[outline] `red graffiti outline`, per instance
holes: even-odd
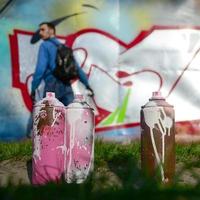
[[[122,54],[130,48],[134,47],[151,34],[153,31],[158,30],[168,30],[189,29],[193,30],[195,29],[199,30],[200,28],[200,27],[196,26],[189,27],[187,26],[153,26],[150,30],[141,31],[139,34],[134,40],[129,43],[126,43],[109,33],[98,29],[91,29],[93,28],[85,29],[81,30],[75,33],[69,35],[65,37],[63,36],[58,36],[58,38],[67,40],[67,45],[72,46],[76,38],[80,36],[81,35],[88,33],[97,33],[117,42],[118,44],[122,46],[126,49]],[[21,92],[25,105],[30,111],[32,107],[32,103],[26,86],[24,83],[20,82],[20,78],[19,57],[19,52],[15,50],[17,49],[18,51],[18,45],[17,34],[22,34],[33,35],[33,32],[26,31],[15,29],[13,35],[9,35],[10,45],[11,60],[12,66],[12,86],[15,88],[19,88]],[[176,79],[171,88],[167,96],[169,96],[176,86],[180,80],[186,70],[189,68],[190,64],[200,50],[200,49],[198,49],[189,63],[184,67],[182,72],[180,76]],[[122,125],[116,125],[108,127],[101,127],[97,129],[97,131],[110,130],[112,130],[121,127],[134,127],[139,125],[139,123],[135,122],[133,123]],[[152,70],[153,73],[157,73],[161,81],[160,82],[160,89],[162,85],[162,79],[159,74],[159,73]],[[81,50],[85,51],[86,55],[85,59],[82,65],[83,66],[87,58],[87,52],[83,49]],[[138,72],[133,72],[136,73],[140,73]]]
[[[157,71],[149,69],[150,68],[147,68],[131,73],[127,76],[125,77],[129,77],[142,73],[147,72],[152,73],[158,76],[160,83],[158,90],[158,92],[161,88],[163,84],[163,81],[161,76]],[[120,82],[122,81],[119,81],[114,78],[105,70],[101,68],[97,65],[95,64],[91,64],[91,67],[90,65],[88,76],[89,76],[92,70],[92,68],[96,68],[102,72],[103,73],[104,73],[109,77],[115,82],[121,86],[122,86],[125,84]]]

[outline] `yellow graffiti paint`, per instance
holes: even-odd
[[[101,12],[102,8],[106,1],[104,0],[100,1],[94,0],[72,0],[65,2],[64,0],[62,4],[56,4],[56,1],[51,7],[51,13],[50,11],[51,16],[51,20],[60,17],[76,13],[81,13],[81,14],[64,21],[62,24],[58,25],[57,28],[59,34],[67,34],[86,28],[91,28],[91,24],[93,24],[92,22],[98,12]]]

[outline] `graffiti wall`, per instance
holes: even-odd
[[[72,47],[76,60],[86,73],[90,84],[95,94],[94,98],[88,100],[95,110],[96,127],[95,132],[96,136],[108,140],[122,141],[140,137],[140,109],[148,100],[154,91],[160,90],[170,104],[174,105],[177,135],[198,138],[200,134],[200,77],[200,4],[198,0],[151,0],[147,1],[141,0],[55,0],[34,1],[12,0],[2,6],[0,17],[0,67],[0,112],[0,140],[11,140],[23,138],[30,134],[30,118],[32,106],[30,95],[30,88],[37,58],[38,48],[42,41],[32,42],[38,28],[38,24],[44,21],[50,21],[56,24],[57,36],[62,42]],[[85,93],[85,87],[77,80],[71,84],[75,93]],[[42,97],[42,84],[37,92],[37,99]]]

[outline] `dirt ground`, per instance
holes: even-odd
[[[23,160],[13,160],[15,159],[5,160],[0,162],[0,187],[5,186],[9,183],[14,184],[12,185],[26,184],[30,185],[31,183],[32,167],[32,163],[29,156],[29,158],[23,158]],[[195,168],[195,167],[191,169],[193,170],[183,170],[178,179],[178,183],[183,184],[192,185],[196,185],[200,179],[200,168]],[[109,176],[109,184],[113,184],[118,183],[120,184],[117,176],[107,169],[105,169],[99,168],[95,173],[97,177],[105,174]],[[200,136],[192,137],[188,137],[188,135],[178,135],[180,136],[176,137],[176,142],[179,143],[185,144],[186,143],[193,143],[200,142]],[[183,168],[184,164],[183,163],[180,163],[176,164],[176,174],[180,174],[179,173]]]
[[[24,159],[22,160],[7,160],[0,162],[0,186],[5,186],[9,183],[14,184],[12,185],[26,184],[30,185],[31,183],[31,171],[32,171],[31,166],[31,162],[30,158],[29,160]],[[192,172],[188,170],[184,170],[184,171],[179,178],[178,181],[181,184],[186,184],[193,185],[197,184],[197,181],[194,176],[194,171],[196,174],[200,174],[200,168],[193,168]],[[100,177],[101,173],[105,175],[106,172],[108,176],[112,177],[112,181],[110,178],[109,180],[115,184],[114,182],[118,182],[117,177],[113,176],[114,175],[110,173],[108,169],[98,169],[97,173]],[[184,164],[177,164],[176,167],[176,173],[178,173],[181,169],[183,165]],[[113,183],[108,183],[111,184]]]
[[[9,183],[14,184],[12,185],[25,184],[31,184],[31,161],[25,160],[6,160],[1,162],[0,163],[0,186],[5,186]]]

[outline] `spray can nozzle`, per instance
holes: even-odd
[[[164,99],[164,98],[161,93],[161,91],[155,91],[151,93],[153,94],[152,95],[151,99]]]
[[[84,100],[84,96],[81,94],[75,94],[74,96],[76,100],[84,101],[82,100]]]
[[[46,92],[46,97],[53,98],[55,98],[55,93],[53,92]]]

